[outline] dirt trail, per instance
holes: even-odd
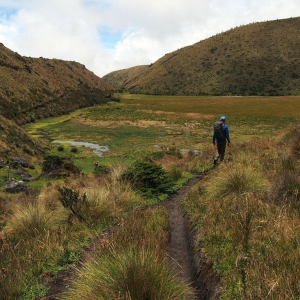
[[[190,240],[190,236],[186,220],[181,207],[182,200],[188,192],[201,178],[194,178],[186,185],[175,195],[171,197],[164,202],[164,205],[168,211],[169,215],[170,229],[170,236],[171,234],[168,250],[170,258],[171,264],[173,267],[179,274],[181,281],[190,284],[195,290],[195,299],[204,299],[201,292],[200,288],[195,279],[196,270],[194,266],[193,259],[193,251]]]
[[[195,184],[201,180],[201,177],[196,177],[191,180],[173,196],[167,199],[158,205],[162,205],[165,206],[169,214],[170,230],[170,240],[168,250],[168,256],[169,254],[171,264],[179,276],[182,282],[190,284],[195,290],[195,294],[194,299],[206,299],[201,291],[200,286],[195,278],[196,271],[193,262],[193,250],[191,246],[190,236],[186,220],[181,207],[182,200],[187,193]],[[44,280],[50,288],[47,296],[41,300],[58,300],[62,298],[61,296],[66,290],[68,286],[71,282],[74,276],[74,272],[70,270],[60,272],[56,275],[48,274],[44,274]],[[83,256],[77,267],[80,267],[80,264],[97,251],[97,239],[83,254]],[[112,227],[110,231],[115,231]]]

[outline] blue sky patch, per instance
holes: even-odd
[[[111,5],[110,1],[106,0],[83,0],[82,3],[84,6],[88,6],[88,7],[92,6],[96,9],[101,9],[101,10],[105,9],[109,9],[111,6]]]
[[[100,41],[101,45],[106,48],[108,49],[112,49],[116,47],[117,42],[122,40],[122,33],[120,32],[110,30],[106,28],[102,28],[98,30]]]
[[[0,7],[0,15],[1,19],[6,18],[4,19],[9,20],[11,17],[12,16],[18,13],[16,12],[19,10],[15,9],[11,9]]]

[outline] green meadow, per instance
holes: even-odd
[[[68,143],[63,144],[63,153],[74,158],[77,165],[81,167],[84,172],[91,172],[93,168],[92,163],[97,159],[101,164],[125,162],[129,162],[145,152],[156,151],[164,147],[179,149],[185,149],[193,151],[201,150],[211,143],[212,125],[221,115],[226,115],[233,143],[249,141],[258,137],[270,137],[287,127],[288,124],[299,121],[300,115],[299,97],[207,97],[157,96],[126,94],[118,94],[121,99],[120,103],[110,103],[79,110],[67,116],[56,117],[38,121],[25,126],[26,130],[35,138],[48,148],[51,153],[59,153],[58,144],[53,143],[54,140],[87,142],[107,146],[110,151],[99,157],[88,147],[77,147],[77,153],[70,152],[72,147]]]

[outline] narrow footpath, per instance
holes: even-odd
[[[176,272],[178,273],[182,282],[190,284],[195,290],[195,294],[194,299],[205,299],[202,295],[200,288],[195,279],[196,271],[193,261],[193,250],[191,246],[190,235],[188,228],[186,219],[183,213],[181,205],[183,199],[188,192],[201,178],[193,178],[175,195],[167,199],[164,204],[169,214],[170,230],[170,239],[168,252],[170,259],[171,264]]]
[[[167,210],[169,215],[170,231],[170,239],[168,249],[168,253],[171,265],[178,274],[181,281],[190,285],[195,291],[194,300],[206,300],[203,293],[195,277],[196,271],[193,262],[193,250],[191,246],[190,235],[185,217],[182,210],[181,204],[184,197],[193,186],[203,178],[201,177],[196,177],[191,180],[174,195],[170,197],[161,203],[155,205],[163,205]],[[74,272],[71,270],[65,270],[55,275],[49,274],[49,276],[45,275],[44,280],[50,288],[47,296],[41,300],[56,300],[61,299],[61,297],[74,277]],[[95,252],[97,245],[97,239],[91,247],[83,255],[84,258],[79,263],[79,265]],[[112,227],[109,231],[114,231]]]

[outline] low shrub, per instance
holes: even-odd
[[[74,146],[74,147],[71,148],[70,152],[75,153],[79,152],[78,151],[78,148]]]
[[[166,171],[159,165],[153,162],[145,161],[137,161],[123,174],[123,178],[131,182],[134,188],[142,193],[144,196],[153,198],[158,196],[161,194],[170,194],[174,193],[174,182]]]
[[[64,151],[64,146],[63,145],[59,145],[57,149],[59,149],[57,150],[61,152]]]
[[[80,221],[86,221],[86,219],[84,215],[83,217],[84,208],[87,204],[87,198],[85,192],[84,194],[80,196],[80,192],[76,191],[64,186],[64,187],[60,188],[59,186],[58,190],[60,194],[59,199],[65,208],[69,209],[72,212],[73,216],[77,217]]]
[[[52,178],[61,178],[70,176],[72,174],[80,174],[80,170],[74,163],[70,158],[58,156],[59,155],[49,155],[45,156],[44,161],[42,165],[42,173],[43,177]]]

